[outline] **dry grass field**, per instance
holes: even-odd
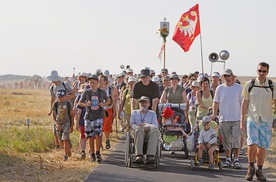
[[[73,145],[73,155],[68,161],[64,162],[63,159],[63,150],[54,150],[54,138],[52,132],[51,122],[51,117],[47,115],[49,108],[49,99],[50,99],[48,91],[28,90],[0,90],[0,158],[0,181],[11,181],[15,182],[24,181],[73,181],[84,181],[85,177],[99,164],[89,162],[88,156],[85,161],[80,160],[78,146],[79,134],[75,129],[70,138]],[[103,150],[102,153],[104,159],[111,150]],[[31,122],[29,129],[25,123],[27,117]],[[116,136],[114,133],[111,142],[112,140],[113,145],[116,141]]]
[[[73,145],[73,155],[68,161],[64,162],[63,159],[63,150],[54,150],[54,138],[52,132],[51,122],[51,117],[47,115],[49,108],[50,97],[48,91],[32,90],[0,90],[0,162],[0,181],[12,181],[16,182],[23,181],[78,181],[84,181],[85,177],[99,164],[89,162],[88,158],[84,161],[80,160],[78,146],[79,134],[75,129],[70,138]],[[276,165],[276,144],[275,133],[274,131],[272,143],[266,158],[266,163],[264,167],[269,177],[273,172],[275,177]],[[237,77],[243,83],[253,77]],[[102,150],[103,158],[105,158],[111,150]],[[29,129],[25,122],[28,117],[31,122]],[[112,143],[116,143],[116,135],[114,131],[112,139]]]

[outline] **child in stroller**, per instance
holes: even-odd
[[[195,158],[191,160],[191,169],[193,170],[195,166],[199,166],[204,164],[209,164],[209,170],[213,170],[214,169],[214,165],[218,166],[220,172],[221,170],[222,172],[222,164],[220,160],[219,151],[217,147],[217,138],[216,131],[211,127],[210,126],[211,118],[208,116],[204,116],[202,119],[202,123],[204,128],[200,131],[199,137],[196,140],[198,141],[197,146],[195,150]]]
[[[166,107],[163,112],[162,115],[162,121],[161,119],[162,125],[162,130],[163,148],[166,150],[170,150],[172,154],[177,150],[184,150],[185,152],[185,157],[188,158],[188,152],[186,143],[186,139],[189,135],[185,133],[185,126],[181,120],[179,122],[179,116],[174,114],[176,113],[170,107]],[[184,120],[184,117],[180,119]]]

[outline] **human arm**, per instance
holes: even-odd
[[[76,128],[77,131],[80,131],[79,122],[80,121],[80,117],[82,110],[81,109],[77,109],[77,112],[75,116]]]
[[[55,101],[55,97],[52,96],[50,102],[50,109],[48,113],[48,115],[49,117],[52,113],[52,108]]]
[[[248,112],[249,100],[245,99],[243,99],[241,107],[241,114],[240,123],[240,127],[241,131],[246,131],[245,118],[245,117]]]
[[[132,111],[136,109],[136,101],[138,101],[134,98],[131,98],[131,109]]]
[[[211,116],[210,116],[213,121],[217,116],[217,115],[219,104],[218,102],[213,101],[212,108],[213,112]]]
[[[160,99],[160,103],[164,104],[165,103],[167,102],[167,94],[165,90],[162,92],[162,94]]]
[[[186,103],[187,101],[187,96],[185,90],[183,88],[182,95],[182,102],[180,103]]]
[[[154,98],[153,100],[152,98],[152,103],[151,110],[155,112],[156,111],[159,99],[160,98]]]

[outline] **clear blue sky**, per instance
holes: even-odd
[[[257,0],[236,0],[232,1],[210,0],[193,1],[189,0],[176,1],[162,0],[79,0],[1,0],[0,5],[0,75],[6,74],[35,75],[48,76],[53,69],[57,70],[61,76],[72,75],[74,67],[76,72],[93,72],[98,68],[103,70],[107,69],[112,73],[118,73],[122,70],[118,66],[129,64],[137,74],[142,67],[147,66],[159,73],[164,64],[157,58],[162,42],[161,37],[157,34],[160,24],[165,16],[170,23],[170,34],[167,39],[166,52],[166,66],[170,72],[175,71],[179,74],[187,74],[196,70],[201,71],[200,37],[196,38],[189,52],[185,53],[172,39],[174,28],[181,15],[195,4],[199,4],[203,49],[204,71],[210,73],[210,63],[207,56],[212,52],[219,52],[224,49],[230,51],[230,58],[226,62],[226,67],[231,68],[236,75],[243,76],[256,75],[257,64],[261,61],[267,61],[271,67],[269,76],[276,77],[276,63],[274,54],[276,46],[276,12],[276,0],[270,0],[263,1]],[[222,71],[223,63],[214,63],[213,71]]]

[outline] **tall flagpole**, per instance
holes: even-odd
[[[163,39],[163,47],[164,55],[163,59],[164,63],[164,69],[166,68],[165,65],[165,60],[166,62],[165,55],[166,57],[165,52],[166,38],[169,34],[169,22],[165,21],[167,20],[165,16],[162,23],[161,21],[160,23],[160,27],[159,31],[160,35]]]
[[[201,59],[202,69],[202,73],[204,73],[203,62],[203,53],[202,44],[202,40],[201,31],[200,33],[200,41],[201,55]]]

